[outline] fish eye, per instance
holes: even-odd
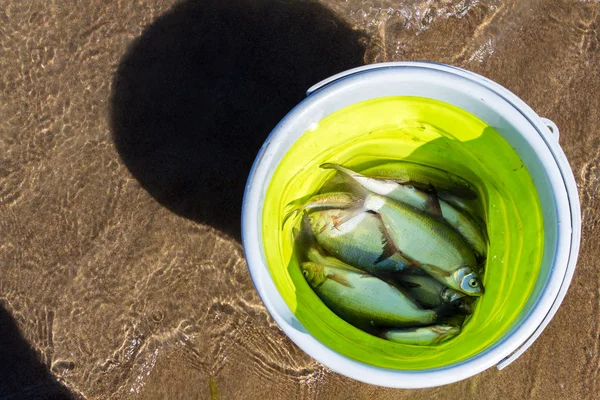
[[[473,278],[469,279],[468,283],[470,287],[474,288],[478,286],[478,283],[476,278]]]

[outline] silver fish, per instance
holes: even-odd
[[[316,242],[329,253],[340,260],[346,263],[375,275],[398,272],[413,266],[411,263],[398,252],[391,250],[387,243],[382,222],[378,216],[368,212],[356,213],[356,210],[348,209],[335,209],[312,212],[308,215],[310,226]]]
[[[300,229],[293,228],[293,232],[296,252],[298,257],[301,262],[312,262],[327,266],[342,268],[348,268],[349,265],[338,259],[330,255],[317,243],[313,234],[308,212],[304,211],[301,221]]]
[[[292,207],[291,211],[289,211],[283,219],[282,226],[283,227],[289,219],[298,213],[304,211],[310,211],[332,209],[342,209],[354,206],[356,203],[356,197],[349,193],[343,192],[330,192],[312,196],[306,201],[298,205],[297,200],[287,205]]]
[[[410,186],[404,186],[392,180],[382,180],[369,177],[360,174],[347,168],[334,164],[325,164],[326,167],[335,169],[342,174],[353,179],[360,184],[366,189],[374,193],[388,197],[394,200],[399,201],[429,213],[436,217],[440,217],[461,234],[472,247],[478,258],[485,258],[487,251],[487,236],[474,218],[464,211],[460,211],[453,206],[442,200],[440,200],[434,195],[425,193]]]
[[[483,286],[476,272],[477,264],[475,257],[471,249],[462,236],[444,222],[432,217],[427,213],[411,206],[374,193],[369,190],[351,175],[346,175],[363,188],[362,209],[373,211],[380,216],[388,236],[387,243],[392,243],[397,251],[405,258],[410,261],[419,263],[420,268],[449,287],[470,295],[477,296],[483,294]],[[346,172],[331,164],[324,164],[322,168],[332,168],[344,173]]]
[[[465,211],[473,216],[478,216],[482,214],[482,207],[481,203],[476,200],[478,199],[465,199],[447,192],[440,191],[436,191],[436,194],[440,200],[442,200],[456,208],[460,211]],[[483,223],[483,220],[480,220],[479,223]]]
[[[455,336],[460,332],[460,328],[456,326],[439,324],[426,327],[419,327],[404,329],[397,329],[384,331],[381,336],[386,339],[396,343],[416,345],[430,345],[439,343],[449,339]]]
[[[444,201],[440,200],[439,202],[443,218],[447,223],[460,233],[463,237],[471,246],[477,257],[481,259],[485,258],[487,254],[487,235],[484,228],[466,211],[460,211],[455,207]]]
[[[446,304],[450,305],[463,314],[472,314],[472,298],[464,294],[446,286],[437,280],[426,274],[407,273],[395,274],[395,280],[411,294],[416,301],[426,308],[436,308]]]
[[[393,180],[402,184],[410,184],[422,190],[428,191],[433,186],[437,192],[446,192],[456,196],[468,199],[474,199],[478,196],[475,188],[466,180],[456,175],[441,169],[413,162],[405,161],[390,161],[381,165],[369,168],[363,171],[364,175],[379,178]]]
[[[354,181],[370,192],[391,198],[441,218],[442,215],[438,198],[434,195],[426,193],[409,185],[403,185],[391,180],[383,180],[365,176],[354,171],[337,164],[327,163],[320,166],[323,168],[334,169],[348,182]]]
[[[301,270],[307,281],[321,300],[336,314],[346,321],[357,326],[403,327],[433,324],[439,317],[436,311],[423,309],[397,288],[365,272],[349,266],[345,268],[327,266],[311,262],[301,263]]]

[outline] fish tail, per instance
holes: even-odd
[[[300,229],[294,227],[292,230],[295,242],[300,244],[307,248],[314,246],[316,244],[313,235],[310,225],[309,217],[306,211],[303,211],[302,214],[300,226]]]
[[[332,169],[338,172],[341,177],[348,183],[352,192],[357,198],[357,204],[353,207],[358,213],[367,211],[376,212],[386,204],[386,198],[372,191],[368,184],[368,180],[374,181],[372,180],[374,179],[365,177],[349,169],[337,164],[331,163],[326,163],[319,166],[324,169]]]
[[[300,199],[292,202],[287,205],[292,209],[285,214],[282,223],[282,230],[288,221],[300,213],[312,212],[322,210],[341,209],[354,208],[359,199],[357,199],[348,193],[341,193],[332,192],[314,196],[309,198],[299,204]]]
[[[346,218],[348,219],[363,212],[370,211],[376,211],[375,208],[377,201],[381,202],[381,197],[374,193],[364,186],[360,179],[366,178],[361,175],[349,169],[333,163],[325,163],[319,166],[324,169],[332,169],[338,172],[340,177],[344,179],[349,184],[351,192],[356,198],[356,203],[351,208],[353,212]]]
[[[282,231],[284,229],[285,225],[287,222],[289,220],[294,216],[298,214],[304,208],[300,207],[298,207],[288,212],[283,219],[281,227]]]
[[[320,168],[325,169],[332,169],[338,172],[339,176],[350,185],[352,192],[357,196],[362,199],[366,198],[370,192],[370,190],[366,188],[360,180],[363,176],[353,171],[338,164],[332,163],[325,163],[320,165]]]
[[[441,206],[435,192],[431,193],[422,193],[426,204],[418,207],[411,203],[408,203],[397,195],[387,196],[402,187],[409,188],[393,181],[378,179],[366,176],[344,167],[338,164],[330,163],[326,163],[319,166],[324,169],[332,169],[338,172],[339,176],[347,182],[352,192],[363,200],[365,212],[368,210],[376,212],[386,203],[386,200],[393,199],[396,203],[400,203],[413,207],[422,208],[435,217],[442,218]]]

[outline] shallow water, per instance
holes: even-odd
[[[596,1],[323,1],[331,14],[316,6],[259,0],[223,5],[213,0],[186,2],[153,30],[174,1],[100,2],[82,0],[75,7],[49,1],[4,0],[0,16],[0,329],[11,345],[0,345],[0,398],[61,398],[66,387],[73,395],[94,398],[450,398],[594,398],[600,391],[600,277],[596,262],[600,254],[596,239],[600,233],[600,52],[600,4]],[[240,249],[237,213],[246,174],[256,150],[277,121],[303,97],[303,90],[322,78],[362,62],[425,60],[449,63],[475,71],[502,84],[560,127],[562,144],[578,182],[585,226],[580,259],[572,285],[559,313],[531,349],[504,371],[490,370],[465,381],[433,390],[407,391],[379,388],[352,381],[316,363],[290,342],[269,317],[253,287]]]

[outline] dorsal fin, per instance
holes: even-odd
[[[380,221],[379,228],[382,235],[382,241],[383,249],[382,253],[375,262],[375,265],[383,261],[392,256],[397,254],[406,260],[406,262],[410,264],[409,268],[418,268],[420,265],[420,263],[407,256],[401,251],[398,248],[389,234],[383,222],[382,218],[380,214],[376,213],[376,215]]]
[[[432,215],[437,217],[442,218],[442,214],[441,207],[438,197],[434,194],[429,194],[428,198],[426,202],[426,211],[430,213]]]
[[[421,285],[413,282],[401,281],[400,280],[400,285],[408,289],[412,289],[421,287]]]
[[[393,241],[389,236],[386,228],[385,228],[381,222],[379,225],[379,229],[381,233],[382,241],[382,252],[380,256],[375,260],[375,265],[387,259],[397,253],[399,252]],[[377,214],[379,218],[380,219],[379,214]]]

